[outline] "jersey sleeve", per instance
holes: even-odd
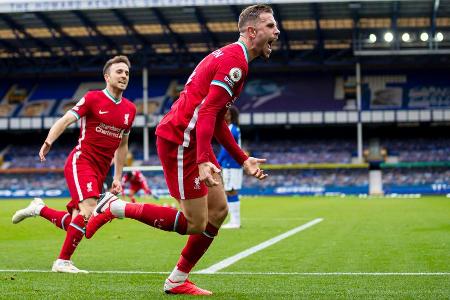
[[[88,92],[76,103],[74,107],[73,107],[68,111],[71,113],[78,119],[82,117],[87,115],[90,110],[90,108],[92,105],[92,96],[91,92]]]
[[[217,70],[213,79],[210,85],[215,85],[225,89],[230,97],[235,97],[240,90],[245,81],[247,74],[247,62],[237,57],[233,56],[228,57],[224,56],[218,66]]]
[[[225,149],[236,162],[241,166],[244,162],[248,157],[243,151],[240,147],[237,142],[234,138],[225,121],[226,120],[218,120],[215,127],[214,136],[217,140]]]

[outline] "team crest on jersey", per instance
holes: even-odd
[[[239,68],[232,68],[229,73],[229,75],[232,81],[234,82],[238,82],[242,77],[242,70]]]
[[[124,125],[128,125],[129,115],[130,114],[125,114],[124,117]]]
[[[87,185],[87,192],[92,192],[93,188],[92,190],[92,182],[88,182]]]

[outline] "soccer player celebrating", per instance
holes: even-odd
[[[227,215],[228,207],[219,167],[212,148],[211,141],[214,136],[244,169],[246,173],[261,180],[268,176],[258,166],[266,160],[246,156],[234,139],[224,119],[227,108],[236,100],[243,88],[248,71],[248,63],[258,57],[269,58],[272,51],[272,42],[278,38],[279,32],[271,7],[266,5],[254,5],[244,9],[240,15],[238,24],[240,36],[238,41],[215,51],[204,58],[197,66],[189,78],[179,98],[173,105],[169,113],[164,116],[156,130],[158,155],[161,161],[166,181],[171,195],[180,202],[181,211],[152,204],[127,203],[108,193],[100,201],[86,228],[86,237],[91,237],[107,220],[115,217],[135,219],[154,227],[168,231],[175,231],[183,235],[190,235],[176,266],[164,283],[164,292],[174,294],[211,295],[210,291],[199,288],[188,279],[189,273],[209,247]]]
[[[227,224],[220,226],[224,229],[237,229],[241,227],[240,212],[240,204],[238,192],[242,187],[243,173],[242,167],[236,162],[222,145],[218,158],[219,163],[222,168],[222,173],[224,188],[227,198],[229,208],[230,220]],[[234,106],[230,106],[225,115],[225,121],[226,121],[235,141],[241,146],[241,135],[239,125],[239,110]]]
[[[47,207],[41,199],[36,198],[24,209],[17,211],[11,220],[15,225],[26,218],[38,215],[53,223],[58,227],[67,231],[65,240],[58,258],[53,264],[52,271],[70,273],[88,273],[75,267],[70,259],[85,232],[85,222],[90,216],[95,207],[105,179],[110,168],[112,159],[114,159],[115,171],[111,189],[114,194],[122,192],[121,180],[122,170],[128,150],[128,137],[136,112],[135,104],[121,96],[128,85],[130,62],[126,56],[116,56],[105,63],[103,73],[106,84],[106,88],[100,91],[90,91],[70,110],[52,126],[39,152],[40,160],[44,161],[53,144],[68,126],[80,119],[80,134],[77,145],[68,156],[64,169],[64,173],[71,197],[71,201],[67,205],[67,211],[60,211]]]
[[[129,193],[129,197],[131,202],[134,203],[136,202],[135,195],[139,190],[143,190],[145,195],[152,195],[155,199],[159,199],[158,198],[152,191],[149,187],[147,183],[147,180],[144,175],[140,171],[136,170],[135,171],[127,172],[122,178],[122,185],[124,189],[126,184],[129,182],[130,184]]]

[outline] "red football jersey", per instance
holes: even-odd
[[[242,42],[237,42],[226,46],[213,52],[204,58],[196,67],[190,76],[179,98],[172,106],[170,112],[163,117],[156,129],[156,135],[185,147],[189,147],[190,143],[195,140],[195,130],[199,112],[205,99],[209,92],[211,85],[218,86],[225,90],[229,97],[220,114],[224,115],[226,108],[235,101],[243,89],[244,83],[248,73],[248,52],[246,47]]]
[[[136,107],[132,102],[123,97],[119,100],[114,98],[106,89],[99,91],[90,91],[82,98],[78,102],[69,112],[73,114],[76,118],[81,120],[80,127],[80,134],[78,144],[75,149],[99,167],[108,170],[116,150],[120,144],[123,135],[129,135],[136,112]]]

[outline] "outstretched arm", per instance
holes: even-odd
[[[55,142],[68,126],[77,121],[77,119],[69,110],[65,115],[56,121],[51,128],[46,139],[45,140],[39,152],[39,156],[41,161],[45,161],[46,159],[45,157],[48,153],[53,143]]]
[[[260,169],[260,164],[266,162],[266,159],[255,158],[253,157],[249,157],[243,164],[243,168],[245,172],[249,175],[253,176],[260,180],[262,180],[268,177],[268,174],[264,174],[264,170]]]

